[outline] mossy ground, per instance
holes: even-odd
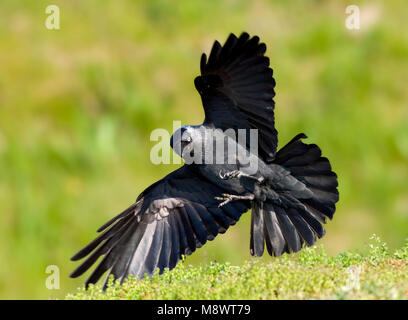
[[[80,289],[75,293],[67,295],[66,299],[408,299],[408,240],[404,247],[394,252],[389,252],[386,244],[380,241],[379,237],[373,236],[369,245],[369,252],[364,255],[354,252],[346,252],[333,257],[329,257],[322,246],[307,248],[294,255],[287,255],[273,259],[269,264],[255,259],[238,266],[213,262],[208,264],[196,266],[187,265],[181,262],[173,271],[140,280],[130,278],[121,286],[114,284],[109,287],[105,293],[101,289],[101,285],[91,286],[88,290]]]

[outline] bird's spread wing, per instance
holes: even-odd
[[[96,262],[99,257],[104,256],[100,263],[95,269],[86,282],[86,286],[91,283],[96,283],[106,271],[122,282],[128,275],[134,275],[141,278],[147,273],[150,277],[158,267],[161,274],[165,268],[173,269],[183,254],[188,255],[204,244],[208,240],[212,240],[219,233],[224,233],[230,225],[235,224],[241,216],[250,206],[249,202],[237,201],[220,208],[214,197],[221,194],[223,190],[199,176],[191,166],[183,166],[148,188],[138,197],[137,202],[108,222],[99,229],[100,235],[70,259],[77,260],[89,256],[77,269],[72,272],[71,277],[78,277],[86,271]]]
[[[208,59],[204,53],[201,58],[201,75],[195,79],[195,85],[201,96],[205,112],[205,119],[204,124],[225,130],[230,128],[237,129],[258,129],[258,153],[265,162],[272,162],[277,149],[277,131],[274,125],[274,91],[275,83],[272,70],[269,66],[269,58],[264,55],[267,46],[263,43],[259,43],[259,38],[255,36],[251,38],[246,32],[238,38],[232,33],[222,47],[219,42],[215,41]]]

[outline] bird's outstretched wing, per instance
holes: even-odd
[[[277,147],[277,131],[274,125],[274,91],[275,83],[272,70],[269,66],[269,58],[264,55],[267,46],[263,43],[259,43],[259,37],[255,36],[251,38],[247,33],[243,33],[238,39],[233,33],[228,38],[222,47],[219,42],[215,41],[208,59],[205,53],[201,58],[201,75],[195,79],[195,85],[201,96],[205,113],[205,119],[204,124],[225,130],[230,128],[237,129],[258,129],[258,152],[262,159],[268,163],[273,161]],[[247,147],[250,140],[247,140]]]
[[[105,256],[87,280],[85,285],[96,283],[105,272],[109,270],[108,275],[112,275],[122,283],[127,276],[132,275],[142,278],[147,273],[150,277],[158,267],[160,274],[166,268],[171,269],[175,267],[182,255],[189,255],[204,244],[208,240],[212,240],[219,233],[224,233],[229,227],[237,222],[242,214],[247,211],[250,206],[249,202],[237,201],[218,209],[219,202],[213,198],[224,191],[198,175],[193,167],[185,165],[149,187],[138,198],[134,204],[101,227],[97,232],[103,232],[85,247],[73,256],[71,260],[77,260],[88,257],[70,276],[77,277],[86,272],[101,256]],[[106,288],[107,280],[103,286]]]

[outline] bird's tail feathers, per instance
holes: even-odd
[[[306,185],[308,189],[312,191],[313,196],[307,199],[297,198],[289,193],[281,195],[282,203],[278,204],[267,201],[262,203],[254,202],[252,208],[251,231],[251,255],[262,256],[265,244],[269,255],[279,256],[286,252],[297,252],[305,245],[310,246],[315,243],[316,237],[320,238],[326,234],[322,224],[326,223],[326,218],[332,219],[335,209],[335,203],[339,200],[337,176],[331,169],[329,160],[321,156],[321,149],[316,144],[306,144],[301,141],[302,138],[307,138],[305,134],[300,134],[295,137],[277,153],[274,162],[288,169],[294,177]]]
[[[331,220],[335,211],[335,205],[339,199],[337,175],[332,170],[331,165],[328,159],[321,156],[321,149],[315,144],[305,144],[300,140],[308,137],[302,133],[296,136],[287,144],[277,152],[274,162],[288,169],[294,177],[305,184],[307,188],[313,192],[313,197],[309,199],[299,199],[306,208],[315,218],[324,224],[327,216]]]

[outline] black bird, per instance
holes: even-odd
[[[321,156],[321,151],[317,145],[301,142],[307,135],[299,134],[277,152],[277,132],[274,125],[274,93],[275,82],[268,58],[264,56],[267,46],[259,41],[259,37],[243,33],[237,38],[234,34],[230,35],[223,46],[215,40],[208,59],[204,53],[201,58],[201,75],[193,80],[201,97],[205,113],[204,123],[198,126],[184,126],[174,133],[170,142],[171,146],[185,161],[184,165],[149,187],[140,194],[135,203],[98,229],[101,234],[70,259],[77,260],[88,257],[70,276],[75,278],[83,274],[102,256],[104,257],[86,281],[85,285],[96,283],[106,271],[121,283],[130,275],[142,278],[146,274],[150,277],[158,267],[160,274],[167,268],[171,271],[183,255],[189,255],[237,222],[243,213],[252,208],[250,239],[250,253],[255,256],[262,256],[265,246],[270,256],[279,256],[285,253],[297,252],[304,246],[311,246],[326,233],[322,224],[333,217],[335,205],[339,198],[337,176],[332,170],[328,159]],[[214,129],[233,143],[236,152],[235,163],[209,163],[203,160],[210,152],[215,140],[208,138],[208,133]],[[256,153],[251,153],[251,141],[248,136],[237,142],[224,132],[228,130],[237,133],[242,129],[258,129]],[[244,153],[248,157],[250,165],[243,165]],[[192,156],[196,160],[187,163]]]

